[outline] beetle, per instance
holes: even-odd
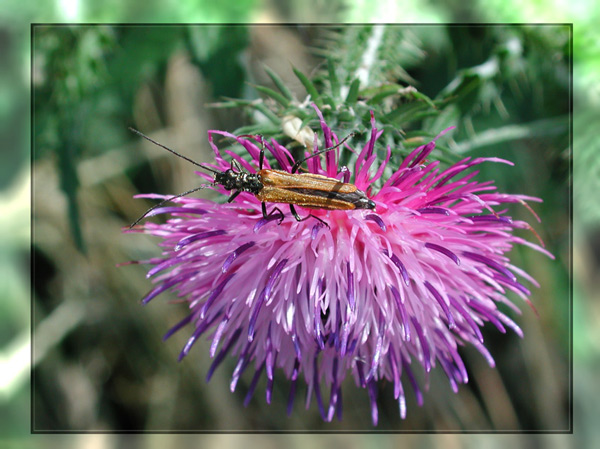
[[[129,227],[134,226],[152,211],[163,204],[176,198],[182,197],[204,188],[217,185],[221,185],[225,190],[233,191],[226,202],[231,203],[241,192],[251,192],[261,203],[263,218],[268,219],[276,213],[280,213],[279,224],[284,220],[284,214],[277,206],[267,214],[266,203],[281,203],[288,204],[292,214],[297,221],[303,221],[312,217],[329,227],[325,221],[311,214],[303,218],[299,216],[294,206],[316,209],[334,210],[375,209],[376,203],[367,197],[365,193],[352,184],[322,175],[310,173],[298,173],[301,164],[311,158],[335,149],[341,145],[355,133],[350,134],[337,144],[333,146],[312,154],[307,157],[296,162],[292,167],[291,172],[263,168],[265,153],[264,141],[260,135],[261,147],[259,158],[259,169],[257,173],[251,173],[241,167],[235,159],[231,160],[231,167],[223,172],[194,161],[155,141],[134,128],[129,129],[154,144],[199,167],[214,174],[214,181],[210,184],[205,184],[164,200],[149,209]],[[241,137],[251,137],[256,139],[256,137],[247,135]]]

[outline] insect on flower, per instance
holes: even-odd
[[[537,286],[536,280],[510,261],[510,250],[524,245],[553,258],[547,250],[515,233],[532,227],[527,222],[510,217],[508,206],[542,199],[497,191],[491,180],[476,180],[477,171],[468,171],[484,163],[513,163],[497,157],[467,157],[443,169],[437,160],[427,161],[444,132],[407,154],[399,165],[391,168],[392,147],[388,145],[384,158],[379,158],[375,146],[384,134],[371,114],[371,134],[362,148],[348,149],[356,154],[355,164],[343,168],[331,150],[339,140],[315,105],[326,148],[313,154],[327,154],[321,159],[310,156],[297,162],[282,144],[216,130],[208,131],[208,141],[215,154],[215,165],[194,164],[204,169],[196,173],[221,192],[233,191],[234,204],[219,204],[206,198],[182,197],[205,186],[172,197],[150,194],[142,196],[173,201],[173,206],[153,208],[143,216],[169,215],[165,223],[147,222],[125,232],[149,234],[159,239],[162,255],[131,263],[151,265],[146,275],[156,284],[141,300],[145,305],[167,290],[186,300],[189,314],[166,333],[165,339],[181,331],[190,333],[178,359],[183,360],[203,335],[210,343],[209,356],[214,360],[205,377],[208,382],[228,355],[237,360],[229,386],[233,393],[246,373],[253,372],[243,404],[249,405],[260,382],[266,375],[265,399],[270,404],[278,377],[289,380],[287,414],[292,414],[298,387],[305,383],[307,409],[313,397],[325,422],[342,415],[342,387],[351,376],[356,386],[368,394],[373,425],[379,423],[378,399],[383,381],[393,384],[393,398],[397,401],[400,419],[408,415],[407,391],[413,391],[418,406],[425,400],[416,369],[426,376],[435,369],[443,369],[454,392],[470,378],[459,347],[473,346],[493,368],[495,361],[485,345],[483,329],[488,322],[504,334],[509,328],[521,337],[524,333],[510,315],[519,312],[511,293],[530,305],[531,292],[523,280]],[[331,232],[317,232],[323,223],[289,220],[278,226],[264,226],[284,216],[276,206],[268,215],[265,202],[312,208],[317,216],[328,219]],[[215,134],[234,139],[247,150],[248,159],[214,145]],[[265,147],[283,170],[272,170],[265,156]],[[308,173],[296,173],[305,161]],[[382,180],[387,167],[392,173]]]
[[[333,150],[344,144],[354,133],[349,134],[336,145],[314,153],[296,162],[289,173],[282,170],[264,169],[265,149],[262,137],[259,139],[263,144],[260,151],[259,159],[259,169],[257,173],[251,173],[244,169],[236,160],[232,159],[230,168],[224,171],[216,170],[204,164],[198,163],[153,140],[139,131],[132,128],[129,129],[152,143],[193,164],[214,174],[214,183],[203,185],[166,199],[149,209],[130,226],[130,229],[152,211],[168,201],[185,196],[207,187],[221,185],[225,190],[234,191],[229,197],[227,202],[231,204],[241,192],[249,192],[255,195],[261,202],[263,218],[268,219],[278,212],[280,225],[284,217],[282,210],[277,207],[267,214],[266,202],[288,204],[291,212],[295,219],[300,222],[312,217],[329,227],[325,221],[311,214],[302,219],[293,205],[316,209],[336,210],[375,209],[375,202],[368,198],[365,193],[357,188],[354,184],[342,182],[338,179],[312,173],[296,173],[301,165],[309,159]]]

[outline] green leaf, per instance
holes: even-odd
[[[328,65],[328,73],[330,84],[332,94],[334,98],[339,98],[340,94],[340,85],[338,77],[337,77],[335,64],[331,57],[327,59]]]
[[[345,101],[346,104],[351,106],[352,105],[357,101],[360,83],[359,79],[354,79],[352,83],[351,84],[348,94]]]
[[[471,74],[461,74],[455,78],[438,94],[437,98],[442,98],[446,99],[451,98],[455,102],[466,97],[470,94],[477,91],[481,86],[482,82],[479,76]]]
[[[384,116],[381,120],[382,122],[402,124],[411,122],[423,117],[423,111],[430,108],[426,102],[412,102],[410,103],[402,104]],[[432,111],[432,113],[437,114],[437,111]]]
[[[282,95],[269,88],[264,86],[257,85],[256,84],[255,89],[264,94],[270,97],[274,100],[280,104],[285,107],[288,107],[290,103],[289,99]]]
[[[253,108],[262,113],[266,117],[274,124],[279,125],[281,121],[281,119],[267,107],[264,103],[260,102],[252,102],[247,105]]]
[[[556,135],[567,132],[569,124],[569,118],[564,116],[556,118],[539,120],[525,124],[515,125],[508,125],[503,127],[492,129],[479,133],[475,136],[467,141],[459,143],[453,148],[455,152],[461,154],[467,153],[478,148],[510,141],[517,140],[539,136],[549,136]]]
[[[77,154],[78,145],[75,144],[72,134],[63,136],[64,147],[55,149],[57,154],[61,189],[67,198],[68,208],[68,221],[73,237],[76,246],[81,252],[85,252],[85,246],[80,221],[79,206],[77,200],[77,192],[79,185],[79,181],[77,173],[76,163],[78,159]]]
[[[377,90],[380,92],[375,93],[368,101],[367,99],[367,104],[375,105],[379,104],[388,97],[393,95],[397,95],[402,86],[395,85],[390,86],[382,86],[382,88]]]
[[[329,105],[333,110],[335,110],[337,105],[336,104],[335,100],[329,95],[323,95],[322,98],[325,104]]]
[[[254,125],[250,125],[241,127],[236,129],[233,134],[237,135],[248,134],[254,135],[257,134],[263,135],[267,135],[271,137],[275,137],[279,133],[281,132],[281,128],[276,127],[272,127],[267,124],[256,124]]]
[[[436,109],[436,107],[434,103],[434,101],[424,94],[415,90],[411,93],[414,98],[418,100],[421,100],[427,103],[431,108]]]
[[[211,103],[207,104],[207,107],[227,109],[228,108],[240,108],[238,107],[253,105],[251,104],[257,101],[255,100],[237,99],[233,99],[225,97],[225,101]]]
[[[450,104],[440,110],[439,114],[432,119],[424,121],[423,129],[434,135],[449,127],[458,125],[460,118],[460,109],[455,104]]]
[[[320,97],[318,92],[312,81],[309,80],[308,77],[294,67],[292,67],[294,74],[296,75],[303,85],[313,101],[319,105],[320,101],[319,102]]]
[[[264,65],[264,70],[273,82],[283,95],[286,98],[290,101],[294,101],[294,96],[284,83],[279,76],[268,67]]]
[[[301,129],[305,127],[305,126],[309,126],[312,121],[313,121],[313,117],[309,115],[308,115],[303,118],[301,124],[299,128]]]

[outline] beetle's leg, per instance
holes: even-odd
[[[303,218],[300,217],[297,212],[293,204],[289,205],[291,213],[298,222],[304,221],[312,217],[319,221],[330,229],[329,225],[323,220],[311,214],[310,214]]]
[[[284,219],[284,215],[282,211],[278,207],[274,207],[269,214],[268,212],[267,214],[266,203],[264,202],[261,203],[263,217],[264,219],[268,219],[276,213],[274,212],[279,212],[279,213],[281,217],[280,217],[278,225],[280,225]]]
[[[265,154],[265,147],[264,138],[262,135],[258,135],[256,136],[260,138],[261,146],[261,148],[259,156],[259,171],[263,169],[263,165]]]
[[[243,169],[236,159],[232,159],[231,162],[231,170],[237,173],[239,173],[243,171]],[[235,168],[236,170],[233,169]]]
[[[263,169],[264,163],[263,165],[265,151],[264,136],[263,136],[259,134],[254,135],[252,134],[243,134],[245,135],[240,135],[237,137],[245,137],[250,138],[257,141],[260,140],[261,146],[261,148],[258,160],[259,167],[259,171]]]
[[[228,198],[227,202],[229,203],[233,202],[236,197],[241,193],[241,190],[237,190]]]

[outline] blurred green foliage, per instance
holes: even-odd
[[[81,158],[97,155],[122,142],[126,128],[122,123],[131,123],[132,106],[137,87],[146,80],[163,78],[166,65],[170,56],[179,49],[188,48],[207,79],[211,82],[216,95],[240,95],[243,84],[243,71],[238,62],[238,54],[247,44],[245,28],[154,26],[39,26],[34,28],[33,44],[34,60],[34,133],[36,137],[34,159],[47,156],[48,151],[53,152],[58,166],[62,189],[68,199],[69,220],[74,240],[80,249],[84,249],[77,195],[80,182],[76,169]]]
[[[204,26],[202,27],[191,27],[187,29],[184,37],[188,50],[193,62],[198,65],[204,76],[211,82],[213,95],[218,97],[230,97],[239,96],[243,93],[246,76],[245,68],[242,63],[242,53],[249,46],[248,31],[246,26],[229,27],[215,26]]]

